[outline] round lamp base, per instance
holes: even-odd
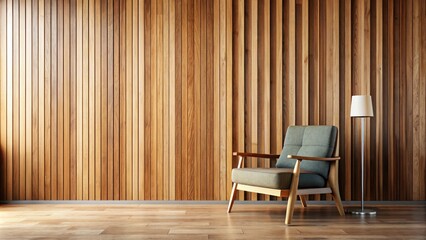
[[[372,209],[363,209],[360,208],[356,209],[349,209],[348,212],[354,215],[376,215],[376,210]]]

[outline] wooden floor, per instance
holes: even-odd
[[[284,226],[285,206],[276,204],[241,204],[237,202],[231,215],[226,213],[226,204],[85,204],[20,204],[14,205],[8,204],[0,205],[0,239],[176,239],[281,239],[285,238],[298,239],[376,239],[380,238],[403,239],[426,239],[426,209],[425,205],[399,206],[378,206],[378,216],[372,217],[367,217],[348,215],[344,217],[339,216],[334,206],[328,205],[312,205],[303,210],[300,205],[295,208],[293,226]]]

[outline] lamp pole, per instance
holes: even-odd
[[[352,99],[351,113],[351,117],[361,118],[361,209],[353,209],[348,211],[353,214],[366,215],[375,215],[377,210],[371,209],[365,209],[364,205],[364,194],[365,182],[364,184],[365,176],[364,170],[365,160],[365,125],[366,117],[372,117],[373,115],[371,96],[361,95],[353,96]]]
[[[365,118],[361,118],[362,138],[361,140],[362,142],[361,146],[362,150],[361,163],[361,185],[362,183],[361,190],[362,197],[361,202],[361,211],[364,212],[364,160],[365,162],[364,158],[365,150],[364,152],[365,136]]]

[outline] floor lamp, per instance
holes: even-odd
[[[351,214],[372,215],[376,214],[376,211],[372,209],[365,209],[364,206],[364,163],[365,131],[365,119],[368,117],[372,117],[374,116],[373,112],[371,96],[369,95],[352,95],[351,112],[351,117],[356,118],[361,118],[361,134],[362,138],[361,145],[361,191],[362,194],[361,199],[361,209],[356,209],[350,210]]]

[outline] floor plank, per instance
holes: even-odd
[[[378,216],[367,217],[348,215],[340,217],[333,205],[319,205],[311,204],[308,208],[296,207],[294,214],[293,224],[289,226],[284,225],[285,205],[273,204],[236,204],[231,214],[226,214],[226,204],[142,204],[138,203],[120,204],[113,204],[96,203],[92,204],[6,204],[0,205],[0,239],[150,239],[273,239],[280,238],[303,239],[319,238],[336,239],[426,239],[426,205],[411,205],[397,206],[383,205],[377,206]]]

